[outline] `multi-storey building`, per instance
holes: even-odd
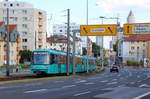
[[[4,0],[5,1],[0,2],[0,16],[1,14],[0,20],[5,22],[6,24],[7,20],[7,10],[9,14],[9,23],[12,24],[16,24],[17,26],[17,28],[21,38],[21,48],[24,50],[32,50],[38,48],[44,48],[46,47],[45,43],[46,45],[46,13],[45,11],[34,8],[33,5],[25,2]],[[9,8],[9,10],[6,9]]]
[[[63,35],[52,35],[54,36],[49,36],[51,37],[47,38],[47,48],[52,49],[58,50],[62,51],[67,52],[67,37]],[[80,42],[82,41],[80,39],[76,37],[75,46],[75,53],[79,55],[82,55],[82,47]],[[70,51],[72,54],[73,50],[73,47],[71,45],[73,45],[73,43],[74,42],[70,41]]]
[[[7,27],[8,26],[4,25],[4,22],[0,22],[0,66],[4,65],[5,63],[6,65],[7,55],[6,57],[7,49],[7,42],[6,44],[7,37],[6,32],[5,32],[8,27],[8,31],[10,36],[9,44],[10,50],[9,54],[10,53],[9,57],[10,57],[9,65],[10,63],[10,65],[14,65],[19,64],[19,60],[20,58],[19,54],[20,48],[20,41],[21,43],[20,39],[19,34],[17,31],[17,25],[11,24]]]
[[[142,34],[138,35],[134,35],[127,37],[125,37],[123,42],[122,43],[122,55],[123,61],[125,64],[127,60],[138,61],[143,61],[145,57],[146,58],[149,58],[149,47],[150,35],[148,34],[149,35],[145,34]]]

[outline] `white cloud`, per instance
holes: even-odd
[[[127,9],[133,9],[131,8],[135,9],[146,10],[150,10],[150,0],[97,0],[97,4],[99,7],[107,12],[115,11],[119,11]]]

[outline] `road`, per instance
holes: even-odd
[[[6,84],[0,85],[0,95],[1,99],[150,99],[150,69],[139,68],[135,69],[131,68],[123,68],[122,70],[121,68],[119,73],[110,73],[108,68],[105,72],[99,74],[87,77],[76,78],[64,80],[48,80],[36,81],[20,83],[10,84]]]

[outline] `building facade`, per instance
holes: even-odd
[[[6,40],[7,40],[6,34],[5,30],[6,32],[6,28],[8,28],[8,31],[10,36],[9,45],[10,49],[9,53],[10,53],[9,57],[10,59],[9,64],[12,65],[18,65],[19,63],[20,55],[19,57],[20,45],[21,40],[18,32],[17,31],[17,25],[11,24],[7,27],[6,26],[5,24],[4,26],[4,22],[0,22],[0,66],[2,66],[6,64],[7,58],[6,54],[7,52],[7,44]]]
[[[122,43],[122,55],[123,61],[125,64],[127,60],[136,61],[138,61],[139,62],[144,60],[144,58],[148,58],[150,57],[149,54],[150,47],[148,46],[150,46],[149,43],[150,39],[150,35],[148,34],[139,34],[141,35],[136,34],[138,35],[134,35],[127,37],[125,37],[123,42]]]
[[[16,24],[17,26],[17,28],[21,38],[21,48],[24,50],[33,50],[37,48],[45,48],[46,46],[46,31],[47,27],[46,22],[47,18],[46,17],[46,13],[45,11],[34,8],[35,7],[31,4],[25,2],[4,0],[5,1],[0,2],[0,16],[1,14],[0,20],[5,22],[6,24],[7,20],[7,8],[9,8],[9,23],[12,24]]]
[[[83,50],[88,48],[88,49],[87,53],[88,51],[88,55],[92,55],[92,42],[90,38],[88,37],[88,40],[87,38],[86,36],[80,36],[80,32],[77,32],[76,35],[76,37],[80,39],[80,41],[76,43],[78,43],[77,46],[78,44],[77,50],[81,50],[77,52],[82,52],[83,55]],[[67,36],[67,24],[55,24],[53,27],[53,34],[50,35],[63,35]],[[80,30],[80,25],[75,23],[71,23],[70,26],[70,34],[73,35],[74,30]],[[87,43],[87,39],[88,41],[88,44]],[[87,44],[88,46],[87,48]],[[79,49],[80,48],[82,49]]]
[[[49,49],[53,49],[62,51],[67,52],[67,37],[63,35],[54,35],[47,38],[47,48]],[[81,40],[80,39],[76,37],[75,46],[75,53],[79,55],[82,55],[82,51]],[[73,43],[74,42],[70,41],[70,51],[72,54],[73,50],[73,45],[72,47]]]

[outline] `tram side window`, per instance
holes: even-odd
[[[50,57],[50,64],[54,64],[57,63],[57,55],[51,54]]]

